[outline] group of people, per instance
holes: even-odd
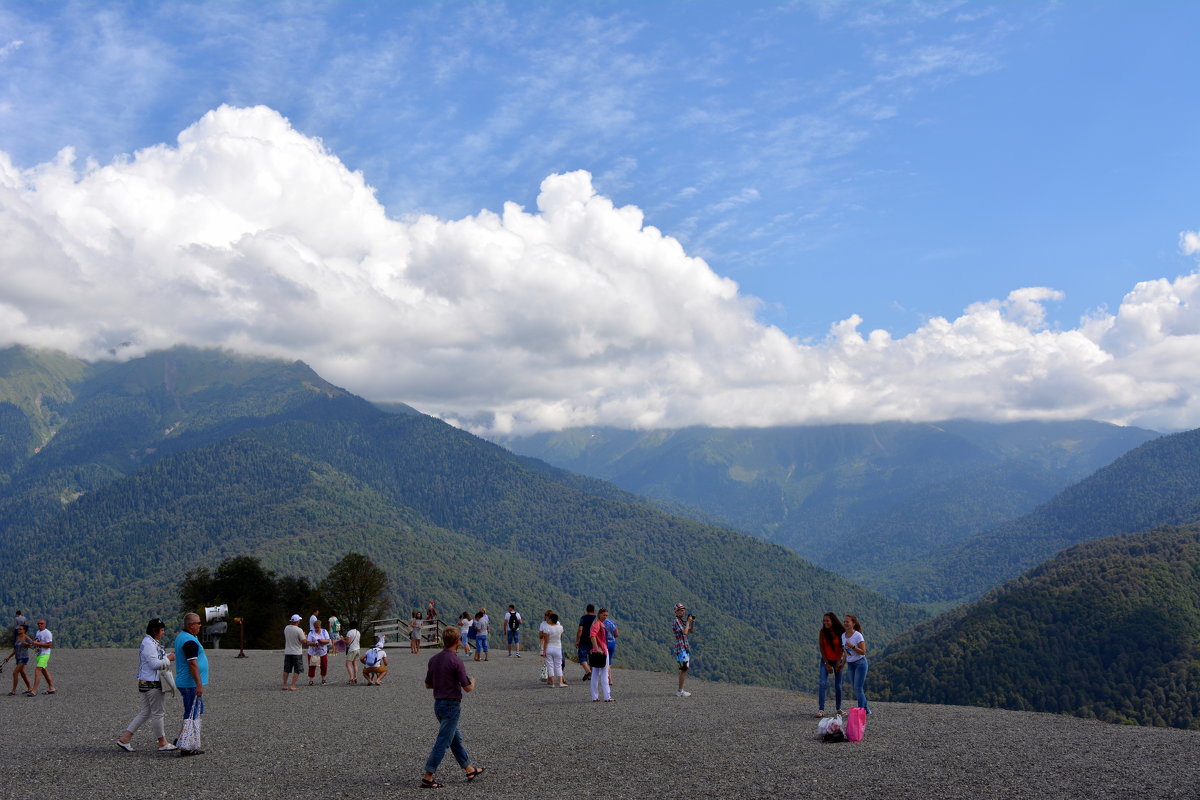
[[[44,619],[37,620],[35,633],[31,636],[29,632],[28,621],[19,608],[16,612],[12,631],[11,652],[3,659],[3,664],[15,659],[11,689],[8,695],[13,697],[17,694],[19,682],[24,682],[26,697],[37,697],[40,682],[43,678],[46,683],[46,690],[43,694],[52,695],[57,692],[49,668],[49,663],[53,646],[53,635]],[[26,670],[32,651],[35,664],[32,685]]]
[[[170,650],[161,644],[167,625],[157,617],[148,622],[139,651],[137,681],[140,707],[115,744],[130,752],[134,735],[148,721],[159,751],[175,751],[184,756],[203,754],[202,748],[183,746],[198,740],[186,736],[189,725],[198,733],[204,709],[204,691],[208,683],[208,658],[198,637],[201,627],[200,615],[188,612]],[[435,774],[448,749],[452,752],[470,782],[486,771],[470,760],[458,728],[463,694],[476,688],[457,652],[461,646],[477,660],[487,660],[488,618],[484,608],[472,617],[464,612],[457,626],[447,626],[441,633],[442,650],[428,662],[424,686],[433,691],[439,729],[420,784],[424,788],[440,788]],[[307,634],[300,628],[301,616],[293,613],[284,629],[283,691],[294,691],[307,652],[309,684],[313,686],[318,669],[325,684],[330,646],[344,653],[349,684],[358,683],[360,661],[368,685],[380,685],[389,668],[383,637],[365,653],[360,653],[361,634],[355,621],[342,633],[336,616],[325,627],[314,610]],[[829,679],[833,675],[836,711],[842,711],[842,676],[847,671],[859,706],[871,714],[864,688],[867,671],[866,642],[857,616],[848,613],[841,621],[832,611],[824,615],[819,633],[818,717],[824,716]],[[607,609],[588,604],[575,632],[575,653],[590,685],[592,702],[614,702],[610,669],[620,633]],[[49,694],[56,692],[47,666],[54,639],[44,620],[37,620],[38,632],[30,638],[26,622],[18,610],[13,637],[13,651],[5,661],[17,658],[11,695],[16,693],[18,678],[24,678],[30,695],[36,694],[39,678],[45,676]],[[548,686],[565,687],[564,627],[557,612],[547,609],[537,632]],[[690,697],[684,686],[691,663],[690,637],[695,631],[696,617],[681,603],[674,608],[672,653],[678,669],[678,697]],[[167,694],[179,692],[183,706],[184,728],[174,741],[167,740],[164,719]],[[520,628],[524,620],[511,604],[504,618],[511,656],[520,656]],[[37,649],[37,669],[32,687],[24,673],[29,649]]]
[[[866,653],[866,642],[858,618],[852,614],[846,614],[841,622],[833,612],[828,612],[824,615],[818,637],[818,646],[820,657],[818,680],[818,704],[817,717],[824,717],[829,679],[832,674],[834,679],[835,697],[835,714],[842,711],[842,686],[843,672],[849,672],[851,684],[856,696],[857,706],[871,713],[864,686],[868,668]]]
[[[337,616],[330,616],[327,626],[323,626],[318,616],[319,611],[314,611],[308,620],[309,628],[307,634],[299,627],[302,620],[300,614],[293,614],[283,629],[284,661],[281,690],[295,691],[307,657],[308,686],[314,686],[319,670],[321,685],[327,684],[330,650],[343,655],[348,684],[359,684],[361,663],[361,675],[368,685],[380,685],[388,670],[388,660],[382,637],[364,653],[361,649],[361,635],[357,621],[351,620],[344,634]]]

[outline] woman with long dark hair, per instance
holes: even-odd
[[[858,707],[865,709],[867,714],[871,713],[864,689],[865,680],[868,670],[868,662],[866,656],[866,645],[861,626],[856,616],[848,613],[844,618],[845,631],[841,636],[842,645],[845,651],[846,667],[849,672],[852,686],[857,698]]]
[[[827,612],[823,617],[822,626],[819,631],[818,640],[820,657],[819,674],[818,708],[817,717],[823,717],[830,674],[834,676],[835,702],[835,713],[840,713],[842,704],[842,670],[845,663],[845,653],[840,639],[846,630],[833,612]]]

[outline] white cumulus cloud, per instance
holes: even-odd
[[[0,341],[58,348],[89,358],[139,353],[184,342],[303,359],[331,380],[372,399],[402,400],[470,427],[499,433],[586,424],[633,426],[762,425],[894,419],[1066,419],[1087,417],[1166,428],[1200,426],[1200,274],[1149,281],[1134,286],[1114,314],[1096,313],[1069,331],[1047,327],[1044,305],[1062,296],[1050,287],[1017,288],[1004,299],[975,303],[955,319],[935,318],[901,339],[879,330],[862,333],[858,317],[835,322],[823,342],[803,343],[756,319],[757,302],[646,221],[635,206],[618,207],[595,191],[585,171],[546,177],[534,211],[513,204],[460,219],[390,217],[364,178],[271,109],[220,107],[184,131],[173,145],[159,145],[105,165],[77,164],[69,149],[52,161],[24,171],[0,155]]]

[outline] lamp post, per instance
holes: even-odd
[[[238,617],[233,620],[239,624],[240,644],[240,650],[236,658],[248,658],[244,651],[244,621],[242,617]]]

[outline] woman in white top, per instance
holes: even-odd
[[[545,616],[545,620],[539,627],[539,638],[542,644],[542,655],[545,659],[548,685],[563,687],[567,686],[562,669],[563,655],[561,639],[564,628],[559,622],[558,615],[552,611],[548,611]]]
[[[164,711],[165,699],[160,680],[159,669],[171,668],[175,653],[167,653],[159,643],[166,626],[160,619],[156,618],[149,621],[140,649],[138,675],[138,689],[141,699],[140,709],[117,741],[117,746],[132,753],[131,741],[136,731],[149,719],[151,731],[157,736],[158,751],[170,751],[178,749],[164,736]]]
[[[360,651],[361,634],[357,627],[357,621],[351,620],[349,628],[342,638],[345,646],[345,665],[348,675],[348,684],[358,684],[358,659]]]
[[[841,639],[845,654],[846,665],[853,689],[856,694],[858,707],[865,709],[867,714],[871,713],[864,689],[865,680],[868,670],[865,639],[862,633],[860,624],[856,616],[847,613],[844,618],[845,632],[841,635]]]
[[[469,613],[464,611],[459,618],[460,638],[460,644],[462,645],[465,655],[471,656],[471,649],[468,643],[468,633],[472,623],[472,619]]]

